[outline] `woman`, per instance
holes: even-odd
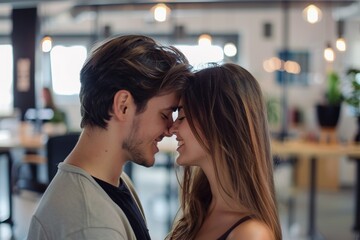
[[[178,116],[170,131],[176,135],[179,155],[177,159],[178,164],[185,167],[181,192],[181,214],[167,237],[171,240],[213,239],[242,240],[278,240],[282,238],[275,200],[273,181],[273,169],[266,115],[262,94],[259,84],[249,72],[238,65],[228,63],[223,65],[210,67],[195,73],[195,78],[181,99]]]
[[[58,108],[57,107],[55,104],[51,90],[47,87],[43,87],[42,90],[42,95],[44,103],[44,108],[47,109],[51,109],[53,112],[53,117],[47,122],[54,123],[62,123],[66,124],[66,114]]]

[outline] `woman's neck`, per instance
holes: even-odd
[[[209,213],[215,210],[216,211],[220,210],[221,211],[234,211],[236,208],[233,207],[238,206],[239,206],[239,204],[236,200],[235,196],[230,196],[228,195],[232,193],[226,193],[219,181],[216,177],[216,172],[215,174],[214,165],[210,164],[205,165],[207,166],[201,167],[205,174],[209,182],[210,187],[212,196],[212,199],[209,208]],[[209,161],[207,162],[211,162],[213,161]],[[220,179],[222,179],[221,176]]]

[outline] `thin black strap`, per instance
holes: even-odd
[[[226,240],[226,239],[231,232],[239,225],[244,222],[252,218],[250,217],[252,216],[246,216],[242,218],[238,221],[231,227],[220,237],[216,240]]]

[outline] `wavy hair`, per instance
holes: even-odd
[[[88,125],[106,128],[111,115],[114,95],[121,89],[129,91],[132,95],[137,108],[137,113],[142,112],[145,108],[148,101],[152,97],[172,92],[180,94],[186,85],[188,76],[190,72],[190,66],[185,56],[179,51],[173,47],[162,46],[158,44],[151,38],[140,35],[126,35],[124,36],[119,36],[108,39],[99,46],[95,48],[85,63],[80,73],[81,88],[80,92],[81,112],[82,118],[81,123],[81,127]]]
[[[213,159],[216,177],[221,187],[228,196],[238,203],[238,208],[244,207],[248,210],[248,214],[266,224],[273,233],[274,239],[278,240],[282,239],[281,231],[275,199],[273,175],[273,163],[271,153],[266,111],[260,86],[254,77],[245,69],[235,64],[227,63],[226,64],[212,66],[195,73],[195,78],[184,93],[183,98],[184,111],[190,127],[198,141]],[[168,236],[170,240],[185,239],[194,239],[204,220],[211,201],[211,193],[209,183],[203,171],[198,167],[185,167],[181,188],[181,210],[172,230]]]

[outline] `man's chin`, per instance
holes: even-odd
[[[148,168],[153,166],[155,162],[155,160],[153,157],[150,161],[150,159],[143,159],[142,161],[138,161],[135,163],[144,167],[147,167]]]
[[[149,168],[150,167],[154,166],[155,161],[154,157],[151,161],[147,161],[145,165],[144,166]]]

